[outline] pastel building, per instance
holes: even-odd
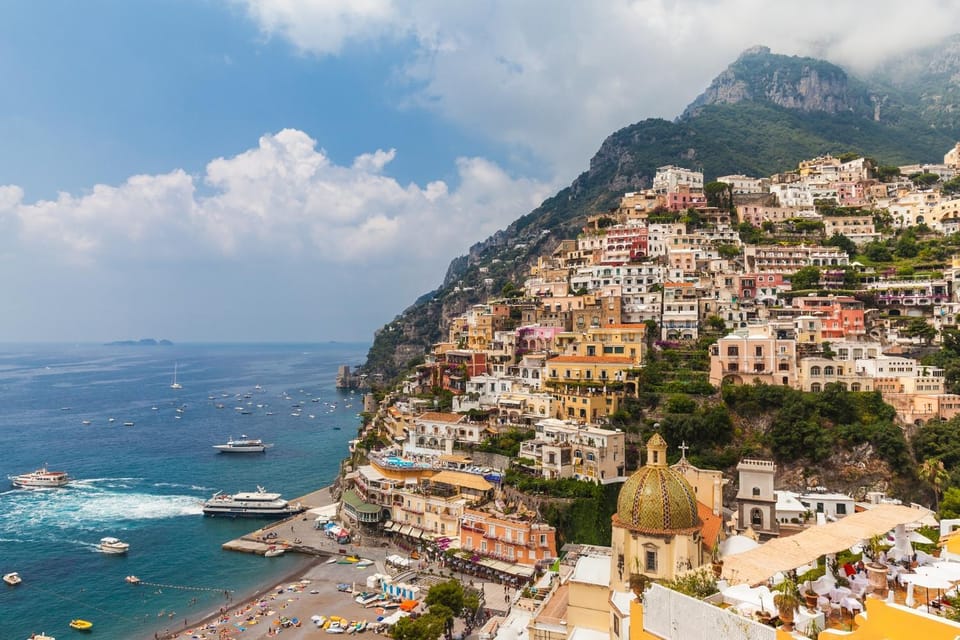
[[[787,335],[768,325],[759,325],[737,330],[711,346],[710,383],[716,386],[726,383],[739,384],[758,382],[775,385],[793,386],[797,380],[796,364],[796,339],[779,336]]]
[[[625,477],[625,434],[618,430],[613,430],[554,419],[544,419],[535,424],[537,436],[521,443],[519,457],[531,460],[542,476],[549,479],[572,478],[603,484],[622,481]]]
[[[536,523],[525,520],[498,516],[482,511],[468,508],[464,511],[460,524],[460,546],[463,550],[472,551],[477,555],[522,565],[534,565],[541,561],[557,557],[556,533],[553,527],[544,523]]]

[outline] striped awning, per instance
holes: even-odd
[[[409,525],[403,525],[399,531],[400,535],[410,535],[410,534],[412,527]]]

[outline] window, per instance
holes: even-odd
[[[753,487],[752,490],[752,495],[755,496],[760,496],[760,488],[758,487]]]
[[[763,347],[761,346],[756,346],[755,349],[755,356],[758,357],[762,357],[763,355]]]
[[[645,550],[645,570],[648,572],[657,573],[657,555],[656,551],[652,550]]]
[[[763,528],[763,515],[762,510],[758,508],[751,509],[751,518],[750,516],[751,526]]]
[[[727,349],[727,355],[730,356],[738,356],[739,354],[739,350],[737,346],[728,346]]]
[[[846,510],[846,504],[841,503],[837,503],[835,507],[836,513],[838,515],[846,515],[847,511]]]

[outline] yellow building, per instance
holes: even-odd
[[[659,434],[654,434],[647,443],[647,464],[631,476],[621,488],[616,511],[612,518],[612,526],[610,587],[615,590],[624,591],[629,589],[631,576],[640,576],[660,580],[670,580],[683,571],[700,567],[705,561],[700,538],[704,527],[694,489],[681,473],[667,465],[667,444]]]

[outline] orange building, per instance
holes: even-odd
[[[466,509],[461,519],[460,534],[461,548],[479,555],[522,565],[535,565],[538,561],[557,557],[556,532],[552,526],[542,523],[537,523],[504,517],[497,517],[482,511]]]

